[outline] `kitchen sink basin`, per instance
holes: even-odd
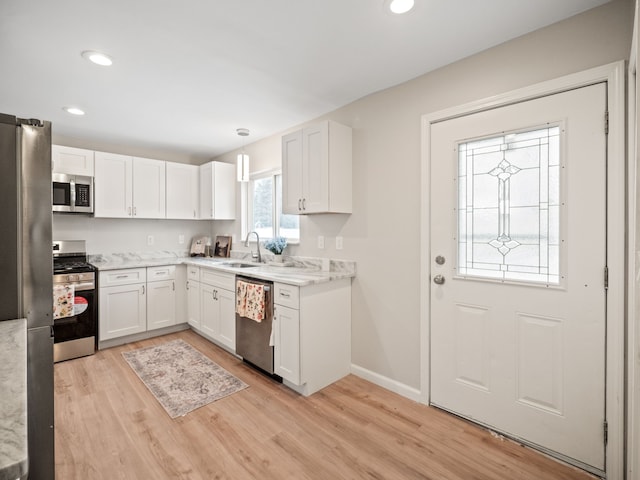
[[[260,266],[258,265],[245,263],[237,262],[232,262],[228,263],[223,263],[220,265],[235,268],[252,268]]]

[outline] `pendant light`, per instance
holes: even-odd
[[[249,182],[249,157],[244,151],[244,140],[241,153],[237,155],[237,182]],[[243,137],[247,137],[249,134],[249,130],[245,128],[238,128],[236,131],[239,136]]]

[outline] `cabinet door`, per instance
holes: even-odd
[[[212,338],[216,338],[220,329],[220,324],[219,301],[216,299],[218,290],[214,287],[206,284],[201,284],[200,289],[201,315],[201,330]]]
[[[235,312],[235,292],[223,289],[219,289],[217,295],[220,311],[220,327],[218,337],[219,342],[235,352],[235,345],[236,341],[235,337],[236,333]]]
[[[191,280],[187,281],[187,298],[188,324],[197,329],[201,329],[201,319],[200,288],[200,284]]]
[[[275,333],[274,358],[275,373],[294,384],[299,385],[301,381],[300,356],[300,323],[299,310],[279,305],[275,305],[274,311]]]
[[[235,165],[221,162],[210,162],[200,166],[200,218],[205,219],[227,219],[231,220],[235,219],[236,213],[236,192]]]
[[[132,216],[132,179],[133,175],[132,164],[132,157],[102,152],[95,152],[95,161],[94,198],[95,204],[94,213],[95,217],[127,218]]]
[[[220,162],[214,162],[214,219],[232,220],[236,219],[236,167],[232,164]]]
[[[302,202],[302,213],[316,213],[329,211],[329,137],[328,122],[323,122],[317,125],[303,129],[302,140],[303,147],[302,182],[303,197]]]
[[[76,148],[56,145],[52,145],[52,165],[53,173],[89,176],[94,176],[94,152],[90,150]]]
[[[176,292],[174,279],[147,283],[147,331],[174,325],[175,325],[175,308]]]
[[[287,135],[282,138],[282,205],[283,212],[289,214],[298,214],[302,212],[302,199],[303,195],[302,188],[302,177],[303,173],[302,168],[302,129]]]
[[[199,217],[202,219],[213,219],[214,214],[213,191],[214,186],[213,181],[213,161],[199,166],[199,193],[200,197],[199,208]]]
[[[133,158],[133,216],[137,218],[166,218],[166,173],[164,161],[141,158]]]
[[[99,309],[99,340],[102,341],[146,331],[146,288],[144,284],[133,284],[103,288],[100,288]]]
[[[173,219],[197,219],[199,206],[199,183],[198,166],[171,162],[166,162],[166,218]]]
[[[187,323],[188,315],[187,284],[187,265],[177,265],[175,268],[175,274],[174,278],[175,284],[175,324],[177,325]]]

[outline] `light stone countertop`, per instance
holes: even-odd
[[[16,320],[0,321],[0,480],[15,480],[21,478],[25,478],[28,470],[27,411],[27,343],[26,318]]]
[[[248,254],[244,254],[232,252],[232,258],[189,257],[179,252],[166,252],[162,251],[141,254],[131,253],[100,255],[90,255],[88,261],[102,271],[110,270],[184,264],[214,269],[220,271],[298,286],[303,286],[328,282],[342,279],[355,277],[356,273],[355,262],[303,257],[285,257],[285,266],[272,262],[273,255],[264,254],[266,262],[249,268],[233,267],[225,264],[236,262],[249,263]]]

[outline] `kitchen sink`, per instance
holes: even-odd
[[[235,268],[252,268],[260,266],[256,264],[252,264],[237,262],[231,262],[229,263],[222,263],[221,266],[225,266]]]

